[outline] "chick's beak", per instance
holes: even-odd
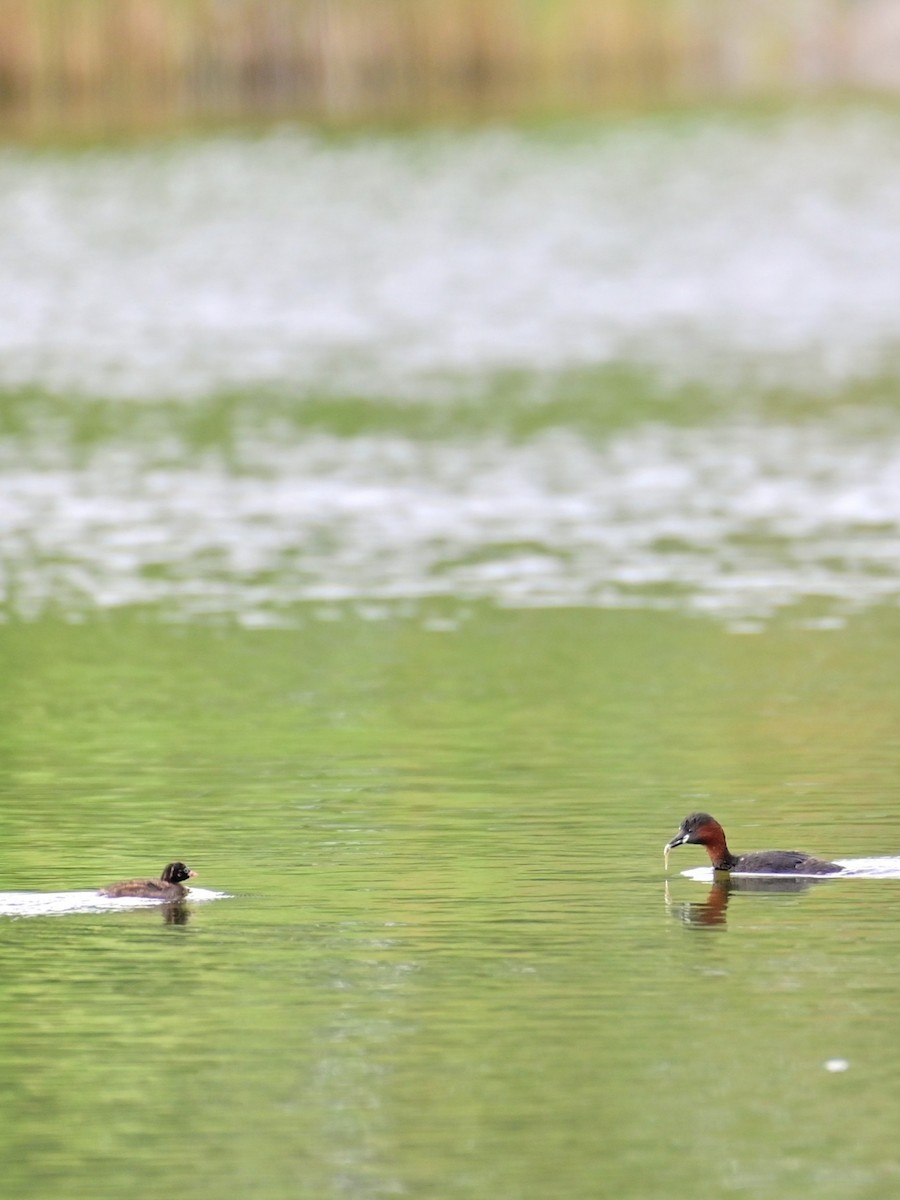
[[[196,877],[198,873],[194,870],[190,869],[188,871],[188,877],[191,878]]]

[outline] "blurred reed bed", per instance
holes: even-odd
[[[113,131],[208,120],[297,115],[335,121],[455,114],[578,111],[621,102],[661,102],[715,98],[780,96],[834,89],[895,89],[900,83],[900,7],[895,0],[2,0],[0,7],[0,123],[8,132]]]

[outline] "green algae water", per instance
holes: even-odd
[[[454,629],[433,629],[420,617],[371,622],[348,612],[287,631],[167,627],[121,616],[74,626],[50,620],[0,628],[3,662],[3,885],[10,890],[85,889],[183,857],[229,898],[191,907],[185,924],[168,924],[160,910],[0,919],[2,1146],[7,1185],[15,1196],[115,1197],[151,1172],[158,1188],[175,1192],[186,1176],[204,1197],[255,1196],[691,1196],[704,1187],[731,1194],[889,1195],[895,1184],[896,1028],[897,880],[832,880],[799,894],[735,894],[705,923],[709,886],[663,872],[661,848],[688,809],[712,807],[740,847],[797,842],[830,856],[900,849],[893,765],[899,716],[894,667],[882,652],[900,633],[896,612],[874,611],[838,631],[813,631],[786,620],[755,636],[737,636],[712,623],[657,613],[476,611]],[[675,853],[673,868],[697,865],[698,849]]]
[[[707,809],[725,825],[732,849],[796,848],[840,860],[900,856],[898,645],[900,634],[900,232],[896,113],[858,109],[740,121],[702,114],[530,131],[498,129],[326,139],[301,130],[69,153],[5,151],[0,161],[0,421],[0,1164],[6,1192],[22,1200],[111,1200],[139,1187],[215,1200],[358,1200],[384,1197],[685,1200],[707,1195],[894,1200],[898,1179],[897,877],[824,879],[799,890],[724,886],[683,874],[704,864],[697,847],[661,854],[687,812]],[[99,907],[93,889],[178,859],[196,869],[205,894],[181,909]]]

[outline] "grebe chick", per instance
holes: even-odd
[[[842,871],[841,865],[821,860],[803,852],[778,850],[758,851],[740,855],[733,855],[728,848],[723,828],[711,815],[702,812],[691,814],[684,819],[677,834],[664,846],[664,857],[667,865],[669,852],[675,847],[685,844],[698,844],[704,846],[715,871],[769,874],[799,874],[822,875]]]
[[[156,899],[172,902],[184,899],[189,893],[189,889],[181,885],[183,881],[196,876],[197,872],[188,868],[184,863],[174,862],[166,865],[159,879],[133,879],[112,884],[100,889],[100,894],[109,897],[134,897]]]

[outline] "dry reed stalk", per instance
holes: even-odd
[[[304,116],[349,119],[468,111],[503,111],[596,107],[611,101],[774,94],[876,83],[881,87],[900,88],[900,4],[893,0],[683,0],[2,0],[0,7],[0,120],[37,128],[88,125],[111,129],[191,119],[291,113]]]

